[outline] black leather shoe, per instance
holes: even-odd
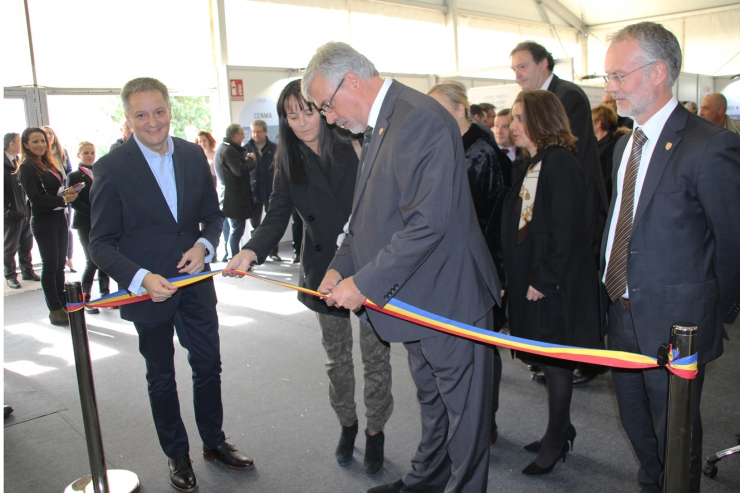
[[[537,365],[527,365],[527,367],[528,371],[533,372],[537,372],[541,371],[541,367]]]
[[[229,261],[228,254],[225,254],[221,260],[221,262],[226,263]]]
[[[532,380],[538,383],[546,384],[546,379],[545,375],[543,371],[539,371],[532,374],[531,377]]]
[[[170,472],[170,483],[173,488],[182,492],[192,492],[198,488],[198,483],[192,468],[192,462],[188,454],[169,459],[168,460]]]
[[[294,253],[293,255],[292,262],[293,264],[297,264],[300,263],[300,256],[298,253]]]
[[[342,425],[342,430],[338,444],[335,453],[336,460],[340,466],[345,466],[351,462],[353,454],[355,440],[358,430],[358,424],[356,421],[353,425],[346,427]]]
[[[12,289],[20,289],[21,285],[16,278],[7,278],[6,280],[6,284]]]
[[[278,252],[274,252],[269,255],[269,258],[274,261],[278,262],[282,261],[282,258],[276,253]]]
[[[85,310],[85,312],[91,314],[99,314],[100,312],[100,310],[96,307],[87,307],[86,305]]]
[[[578,385],[586,383],[594,378],[595,376],[594,374],[588,373],[579,368],[576,368],[573,373],[573,385]]]
[[[35,272],[31,271],[30,273],[23,273],[22,276],[22,280],[26,280],[35,281],[39,282],[41,280],[40,278]]]
[[[218,460],[225,464],[228,468],[239,470],[246,470],[254,467],[254,461],[242,453],[238,451],[236,447],[225,441],[217,448],[210,448],[203,444],[203,455],[206,460],[214,461]]]
[[[427,487],[423,489],[417,489],[411,488],[405,485],[401,479],[393,483],[389,483],[368,489],[366,493],[435,493],[444,491],[444,487]]]
[[[368,435],[367,429],[365,430],[366,440],[366,444],[364,462],[365,471],[368,476],[371,476],[376,474],[382,469],[384,460],[384,433],[381,431],[374,435]]]
[[[8,405],[4,405],[4,419],[6,419],[14,412],[14,408],[12,406]]]

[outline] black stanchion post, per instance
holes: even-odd
[[[667,417],[664,480],[663,493],[689,493],[689,471],[694,399],[694,381],[671,374],[669,378],[669,387]],[[685,357],[695,354],[697,350],[697,328],[694,324],[678,323],[672,326],[671,343],[672,347],[679,352],[680,357]]]
[[[81,406],[91,474],[78,479],[65,489],[65,493],[79,492],[92,493],[132,493],[138,491],[140,485],[136,474],[123,470],[107,470],[98,413],[85,317],[84,310],[79,310],[69,314],[70,325]],[[67,282],[65,286],[65,292],[68,303],[76,303],[82,300],[81,284],[77,282]]]

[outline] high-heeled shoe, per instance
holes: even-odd
[[[573,445],[576,435],[576,431],[573,425],[570,424],[565,433],[565,437],[566,443],[570,443],[570,451],[574,450],[573,449]],[[541,447],[541,442],[542,441],[538,440],[524,446],[523,448],[528,451],[538,453]]]
[[[548,466],[544,467],[540,466],[534,461],[527,466],[521,472],[526,475],[540,475],[549,473],[560,460],[562,458],[564,464],[566,456],[569,451],[569,445],[567,441],[563,444],[563,448],[561,453],[556,459],[553,463]]]

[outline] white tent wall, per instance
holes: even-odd
[[[2,30],[5,61],[16,69],[1,72],[3,87],[34,85],[76,90],[120,87],[127,79],[144,75],[156,76],[180,93],[219,94],[214,103],[214,127],[217,131],[234,116],[229,100],[228,67],[274,67],[283,79],[286,68],[302,69],[318,46],[329,40],[345,40],[367,55],[383,73],[408,74],[411,85],[423,90],[439,78],[461,77],[468,87],[512,82],[508,53],[520,40],[533,39],[545,45],[558,58],[572,58],[576,82],[585,74],[602,74],[608,34],[637,18],[660,21],[678,37],[684,52],[684,71],[677,87],[679,98],[699,101],[706,88],[723,91],[729,84],[713,84],[714,78],[740,74],[740,4],[735,0],[673,0],[669,1],[619,0],[604,10],[602,0],[525,0],[517,3],[482,0],[157,0],[127,0],[124,9],[117,0],[8,0],[5,10],[10,28]],[[31,62],[25,15],[26,5],[30,16],[35,66]],[[245,77],[245,91],[253,83]],[[258,87],[262,76],[254,75]]]

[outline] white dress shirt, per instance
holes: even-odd
[[[543,90],[548,90],[549,86],[551,83],[554,77],[554,73],[551,73],[549,77],[548,77],[543,85],[540,89]]]
[[[382,86],[371,107],[368,117],[367,125],[374,128],[373,135],[375,135],[375,128],[379,114],[381,108],[389,88],[393,80],[389,78],[385,78]]]
[[[642,148],[641,159],[636,180],[633,209],[633,219],[639,203],[640,194],[656,143],[669,117],[679,103],[674,96],[642,126],[635,121],[634,131],[639,127],[648,139]],[[621,204],[622,189],[627,165],[631,152],[633,140],[633,136],[630,136],[621,159],[617,177],[616,200],[609,231],[605,253],[606,266],[603,278],[605,283],[614,236],[618,220]],[[628,285],[624,297],[629,299],[629,290]]]

